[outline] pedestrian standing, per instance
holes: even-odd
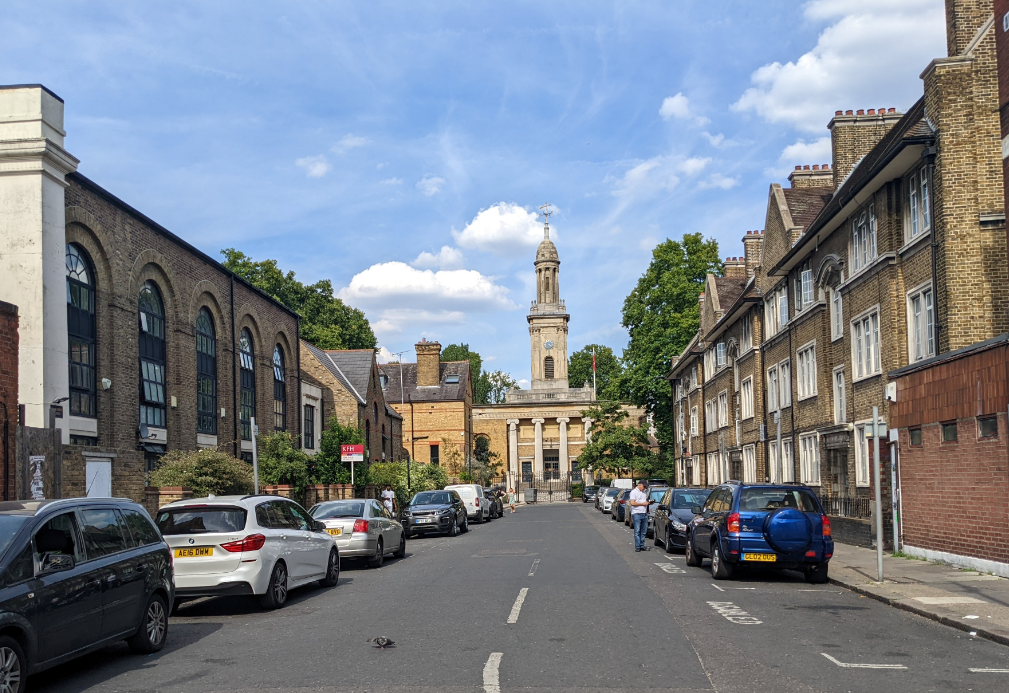
[[[508,502],[512,513],[516,512],[515,511],[516,495],[513,488],[509,488],[508,493]]]
[[[648,521],[648,509],[649,503],[645,480],[639,480],[637,486],[631,493],[629,497],[629,503],[631,506],[631,517],[634,529],[634,534],[635,552],[649,550],[645,545]]]
[[[395,492],[392,489],[391,485],[387,485],[381,494],[383,501],[383,503],[387,509],[391,514],[395,514],[396,496]]]

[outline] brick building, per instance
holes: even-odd
[[[2,464],[2,500],[14,499],[16,483],[15,474],[15,434],[18,423],[18,356],[19,352],[18,307],[0,300],[0,464]]]
[[[56,421],[63,435],[63,495],[123,495],[141,501],[148,472],[166,450],[218,446],[251,459],[251,421],[254,416],[261,432],[284,430],[300,435],[298,316],[171,232],[76,171],[78,161],[64,150],[63,101],[42,86],[0,88],[0,155],[10,166],[0,183],[0,293],[18,301],[22,316],[19,386],[28,426],[46,426],[48,403],[58,403],[63,415]]]

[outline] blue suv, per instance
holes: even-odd
[[[693,506],[695,517],[687,527],[686,561],[688,566],[701,566],[704,558],[711,558],[711,575],[718,580],[730,578],[735,568],[745,565],[759,565],[803,571],[809,583],[824,583],[828,581],[828,563],[833,553],[830,523],[813,491],[807,486],[796,484],[773,485],[761,484],[743,484],[731,481],[714,489],[703,506]]]

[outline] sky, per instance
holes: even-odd
[[[560,290],[570,314],[569,351],[600,342],[620,353],[627,342],[620,309],[660,241],[696,231],[719,241],[722,257],[740,256],[745,231],[762,228],[769,184],[784,183],[794,165],[830,162],[828,122],[836,109],[909,108],[923,93],[919,75],[932,59],[945,55],[944,0],[766,0],[754,2],[711,0],[480,2],[449,1],[111,2],[5,0],[0,17],[0,84],[42,83],[65,99],[66,149],[81,160],[79,171],[213,257],[231,246],[258,260],[272,258],[307,284],[329,278],[342,300],[366,312],[386,359],[401,351],[408,362],[419,339],[469,344],[489,370],[503,369],[526,386],[530,370],[526,314],[534,293],[533,258],[543,234],[538,206],[552,204],[551,230],[561,258]]]

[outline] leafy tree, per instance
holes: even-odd
[[[491,384],[486,373],[482,371],[482,358],[479,353],[470,350],[468,344],[451,344],[444,348],[441,354],[441,361],[445,362],[454,361],[469,361],[473,388],[474,403],[482,404],[487,403]]]
[[[262,484],[289,484],[295,487],[295,498],[303,497],[305,489],[310,480],[308,467],[309,457],[296,443],[297,439],[285,430],[263,436],[260,440],[261,446],[258,460],[260,480]]]
[[[223,266],[301,315],[301,337],[321,349],[375,349],[377,344],[376,338],[364,313],[343,303],[340,299],[334,296],[332,285],[329,280],[321,280],[311,285],[306,285],[296,280],[294,271],[282,272],[276,260],[255,261],[233,247],[221,251],[225,259]]]
[[[591,386],[593,381],[592,374],[592,354],[594,348],[596,355],[596,383],[598,399],[617,400],[621,399],[619,388],[623,367],[611,348],[604,345],[590,344],[570,356],[568,365],[569,383],[571,387],[582,387],[586,382]]]
[[[341,455],[341,446],[345,444],[360,444],[364,442],[360,429],[352,425],[341,425],[335,416],[330,419],[328,428],[322,432],[318,451],[314,458],[310,458],[309,467],[312,479],[316,483],[330,484],[345,483],[350,483],[351,475],[349,463],[342,462]],[[363,470],[365,464],[358,466]]]
[[[491,480],[500,473],[502,464],[498,453],[490,450],[490,440],[485,436],[481,435],[476,437],[474,447],[471,480],[484,486],[488,486]]]
[[[639,426],[627,421],[629,414],[615,401],[602,401],[589,409],[581,412],[583,417],[592,419],[591,429],[591,442],[587,443],[579,458],[579,467],[605,471],[620,475],[632,476],[636,474],[649,477],[659,464],[658,456],[649,448],[647,425]]]
[[[182,486],[192,488],[195,497],[204,497],[210,494],[221,495],[252,493],[254,488],[252,466],[215,447],[191,451],[173,450],[162,457],[158,467],[149,475],[149,485],[154,486]]]
[[[390,485],[395,493],[398,508],[403,508],[408,502],[410,497],[407,488],[407,473],[406,464],[402,462],[378,462],[369,465],[369,482],[377,485],[383,491],[386,485]]]
[[[459,445],[447,436],[441,438],[441,453],[442,463],[445,467],[446,471],[449,476],[459,476],[465,471],[465,458],[463,452],[459,449]]]
[[[674,357],[680,354],[699,328],[698,298],[708,273],[721,274],[722,269],[716,240],[703,238],[701,233],[684,234],[682,241],[665,240],[654,249],[650,265],[624,303],[622,324],[629,331],[630,341],[623,355],[624,370],[619,378],[620,390],[635,403],[646,408],[653,415],[659,441],[663,448],[673,443],[672,392],[667,377]]]
[[[498,404],[505,402],[507,393],[510,389],[519,387],[517,381],[508,374],[498,370],[489,373],[484,371],[481,377],[486,377],[489,384],[487,394],[487,398],[485,403]]]
[[[411,465],[411,488],[414,493],[427,490],[439,490],[444,488],[449,482],[448,475],[443,467],[439,465],[425,464],[415,464]]]

